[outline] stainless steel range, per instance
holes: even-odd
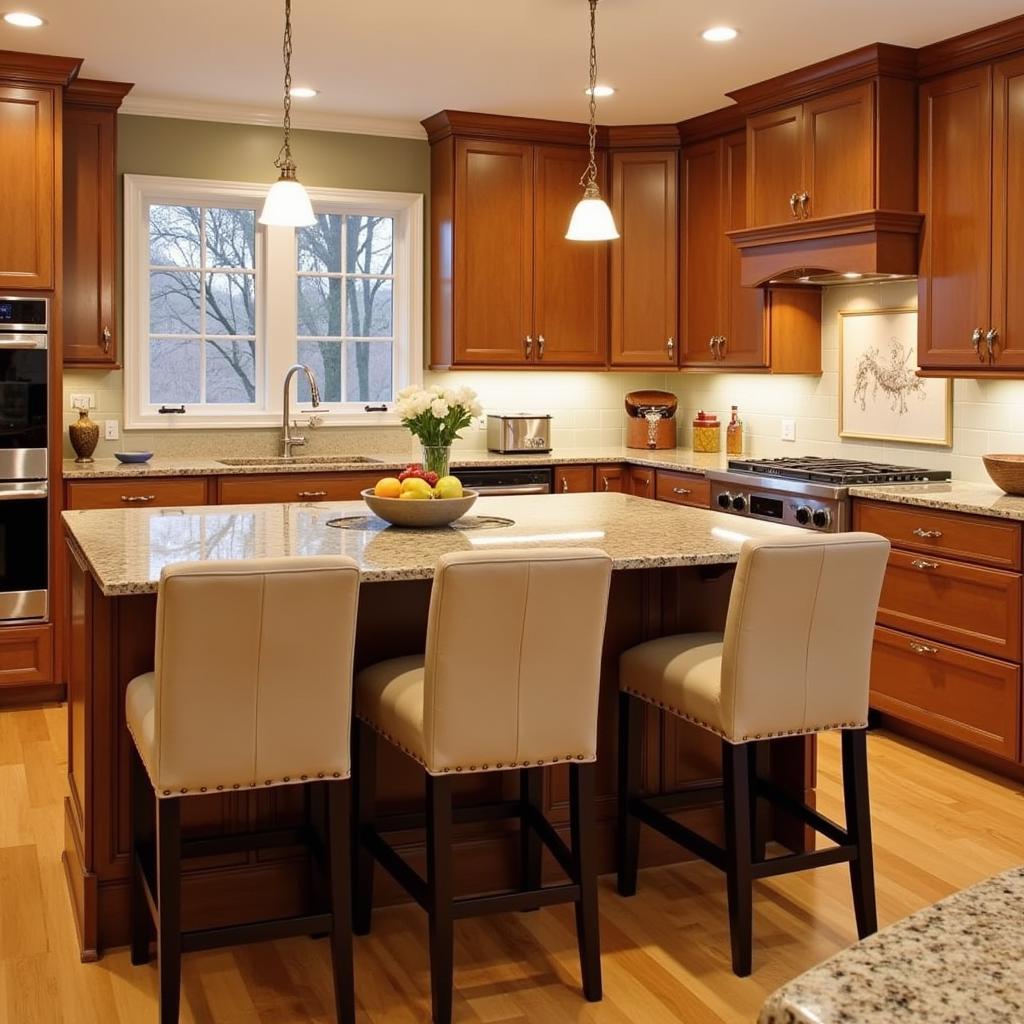
[[[918,483],[950,480],[951,472],[841,459],[806,457],[767,459],[730,459],[727,471],[709,472],[712,507],[731,513],[829,533],[845,532],[851,529],[849,487],[858,484]]]

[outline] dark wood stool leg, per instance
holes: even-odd
[[[751,821],[752,817],[749,761],[752,755],[751,744],[732,744],[723,740],[722,751],[725,815],[726,869],[733,971],[737,976],[746,977],[752,972],[752,912],[753,880],[751,868]]]
[[[350,781],[327,782],[327,842],[329,870],[330,907],[333,918],[331,946],[337,1020],[339,1024],[355,1024],[351,907],[350,832]]]
[[[453,890],[452,793],[452,779],[447,776],[427,776],[427,876],[429,899],[429,936],[433,1024],[450,1024],[453,1004],[453,965],[454,943]]]
[[[769,740],[751,743],[751,755],[749,759],[749,784],[751,804],[751,831],[752,855],[754,862],[763,861],[766,857],[768,838],[770,834],[771,808],[767,800],[758,800],[756,783],[758,778],[768,779],[770,771],[770,749]]]
[[[375,811],[376,771],[377,758],[376,745],[376,733],[357,719],[353,719],[352,734],[354,750],[353,762],[355,771],[351,837],[352,844],[353,930],[356,935],[366,935],[370,933],[373,896],[374,858],[362,840],[362,827],[373,823]]]
[[[858,851],[856,859],[850,862],[850,872],[858,934],[862,939],[877,931],[877,921],[868,779],[866,729],[842,731],[842,750],[844,797],[847,828],[851,842],[857,846]]]
[[[539,812],[542,806],[543,776],[541,768],[520,769],[520,835],[521,889],[525,891],[539,889],[541,885],[542,871],[542,840],[530,823],[530,807]]]
[[[594,1002],[602,1000],[602,980],[598,897],[595,810],[595,765],[591,763],[570,765],[570,820],[572,851],[575,874],[573,881],[581,887],[580,899],[575,905],[575,916],[584,996],[589,1001]]]
[[[158,915],[157,938],[159,989],[159,1024],[179,1024],[181,972],[181,855],[180,798],[165,798],[157,801],[157,893]]]
[[[626,693],[620,693],[619,703],[618,754],[619,767],[618,780],[618,832],[617,836],[618,852],[618,891],[621,896],[632,896],[636,894],[638,882],[638,867],[640,836],[640,821],[630,813],[630,799],[639,795],[642,770],[642,741],[643,707],[642,702]]]
[[[145,893],[140,852],[143,844],[154,842],[155,809],[156,797],[137,750],[132,743],[130,752],[131,766],[130,784],[131,804],[131,828],[130,937],[131,963],[136,966],[148,963],[150,959],[150,940],[153,929],[153,923]]]

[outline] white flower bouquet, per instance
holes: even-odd
[[[447,475],[449,449],[453,441],[460,437],[460,431],[469,425],[474,417],[481,415],[482,407],[474,390],[464,386],[448,388],[435,385],[429,388],[410,386],[398,392],[395,408],[403,423],[419,440],[423,448],[424,468],[437,472],[439,476]]]

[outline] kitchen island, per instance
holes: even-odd
[[[131,678],[153,668],[156,589],[163,566],[184,561],[337,554],[355,557],[363,573],[356,650],[357,666],[422,650],[433,567],[441,553],[462,550],[512,550],[540,546],[581,546],[601,548],[612,558],[614,570],[602,671],[597,809],[602,871],[614,868],[615,764],[618,654],[645,639],[678,632],[722,628],[739,547],[747,537],[790,533],[788,528],[614,493],[482,498],[458,527],[419,532],[388,528],[357,502],[65,511],[70,619],[68,696],[69,746],[64,860],[84,959],[128,940],[128,756],[131,743],[124,722],[124,690]],[[236,854],[198,861],[185,874],[185,927],[209,926],[295,913],[309,897],[310,872],[303,850]],[[719,741],[711,734],[650,708],[645,723],[644,786],[649,793],[712,787],[720,776]],[[182,818],[192,837],[301,825],[312,812],[302,793],[285,787],[261,792],[205,795],[186,801]],[[517,885],[516,835],[504,821],[462,826],[456,851],[457,877],[466,891],[488,891]],[[380,744],[379,810],[417,810],[423,802],[421,770],[388,744]],[[770,770],[778,784],[812,804],[814,741],[798,737],[774,742]],[[460,779],[459,800],[480,804],[507,798],[517,780],[506,772]],[[546,775],[544,809],[556,824],[568,821],[567,771],[556,767]],[[678,861],[682,852],[654,834],[645,834],[644,864]],[[716,834],[719,815],[712,795],[688,813],[690,824]],[[773,834],[793,849],[807,842],[802,825],[779,816]],[[422,867],[422,836],[412,828],[398,842],[415,867]],[[382,883],[377,898],[384,903],[398,898],[398,890]],[[298,635],[295,644],[316,643],[316,637]]]

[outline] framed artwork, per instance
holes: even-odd
[[[890,309],[848,310],[839,312],[839,433],[841,437],[948,446],[952,445],[952,380],[917,377],[917,311],[911,307]]]

